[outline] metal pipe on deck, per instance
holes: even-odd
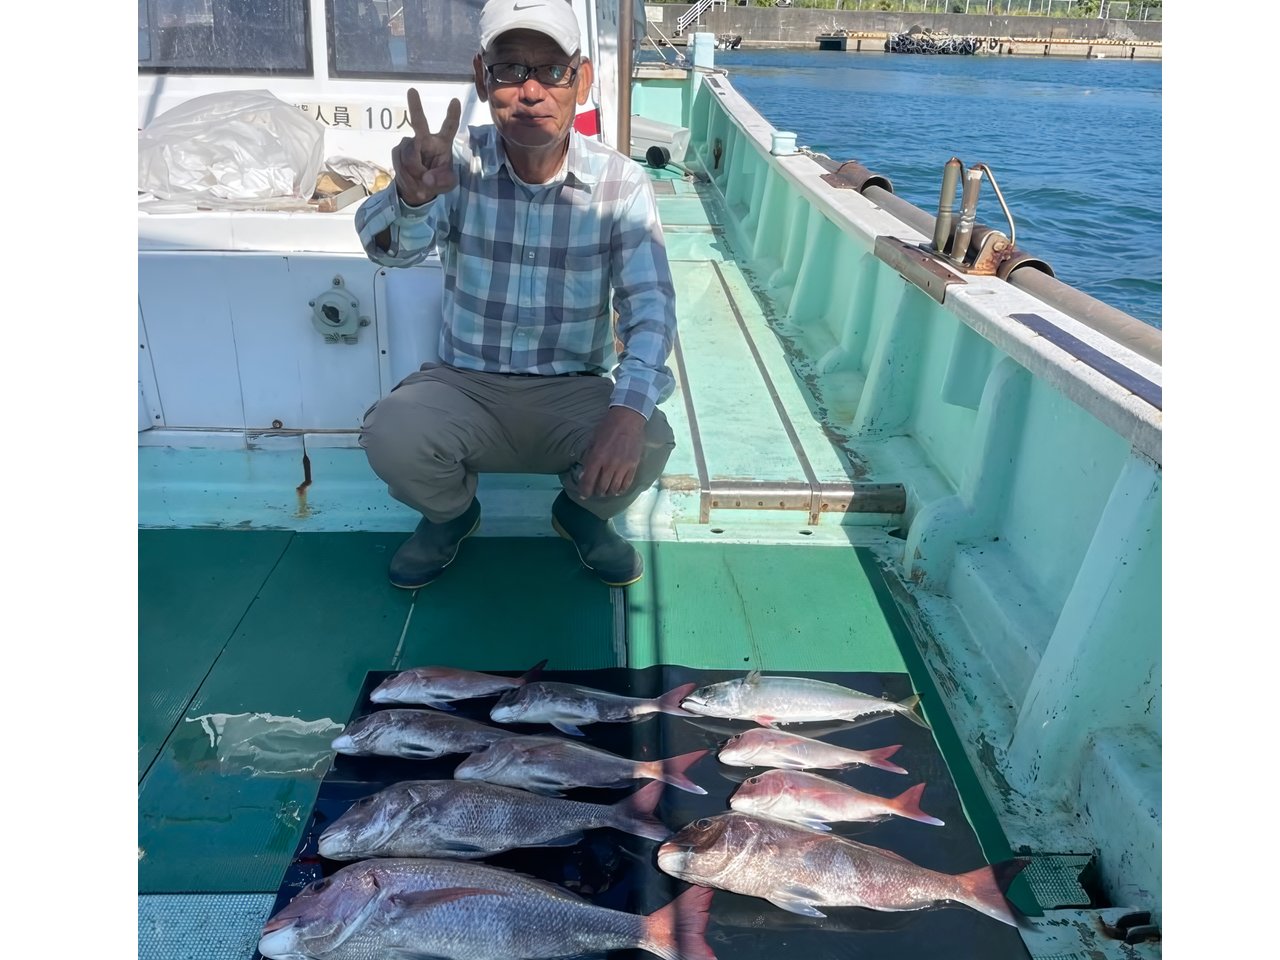
[[[982,178],[982,171],[975,166],[964,172],[960,217],[952,243],[950,257],[957,263],[964,263],[967,255],[971,236],[976,220],[977,205]]]
[[[1089,327],[1098,331],[1155,363],[1162,363],[1162,331],[1112,306],[1060,281],[1036,266],[1041,261],[1031,258],[1016,266],[1004,279],[1013,286],[1038,298]],[[870,175],[860,191],[867,199],[927,237],[933,237],[937,224],[934,216],[895,194],[881,185],[883,178]],[[809,156],[832,174],[852,163],[840,164],[828,157],[810,152]]]
[[[630,156],[632,100],[632,80],[634,64],[633,30],[634,26],[634,0],[619,0],[618,25],[618,105],[617,138],[615,148],[625,154]]]
[[[956,157],[952,157],[944,166],[944,172],[935,227],[932,233],[934,249],[940,254],[945,254],[952,227],[955,194],[963,163]]]

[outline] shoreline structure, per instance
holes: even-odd
[[[984,54],[1155,60],[1162,59],[1162,21],[1130,21],[1054,17],[941,14],[738,6],[730,2],[723,6],[718,2],[681,33],[677,32],[678,19],[694,7],[690,4],[645,4],[647,36],[654,45],[684,46],[695,31],[710,32],[719,37],[741,37],[741,47],[819,49],[819,37],[843,38],[846,52],[883,53],[888,36],[925,32],[938,36],[982,38]]]

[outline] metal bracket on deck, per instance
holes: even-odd
[[[856,161],[847,161],[839,166],[835,171],[820,176],[820,178],[836,189],[852,189],[862,194],[867,187],[875,186],[892,193],[893,189],[891,181],[882,175],[874,173]]]
[[[927,246],[912,244],[890,236],[877,236],[874,251],[876,257],[895,269],[907,281],[918,287],[938,303],[944,303],[947,287],[952,284],[964,284],[968,282],[959,273],[943,264]]]
[[[355,344],[358,339],[359,328],[370,325],[371,320],[366,316],[361,316],[359,312],[360,307],[358,299],[349,292],[342,277],[338,275],[333,278],[331,287],[318,295],[307,304],[312,309],[311,322],[327,343],[338,343]]]

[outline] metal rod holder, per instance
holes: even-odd
[[[963,264],[967,254],[970,240],[976,220],[976,212],[983,171],[979,166],[968,168],[965,174],[959,221],[952,244],[950,257],[954,262]]]
[[[933,249],[940,254],[945,254],[952,228],[954,203],[956,191],[963,165],[959,158],[953,156],[944,166],[943,178],[937,216],[933,234]]]

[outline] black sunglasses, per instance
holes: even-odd
[[[532,75],[543,87],[563,87],[572,83],[578,72],[579,67],[562,64],[546,64],[535,66],[530,66],[520,63],[495,63],[486,66],[487,73],[498,84],[522,84]]]

